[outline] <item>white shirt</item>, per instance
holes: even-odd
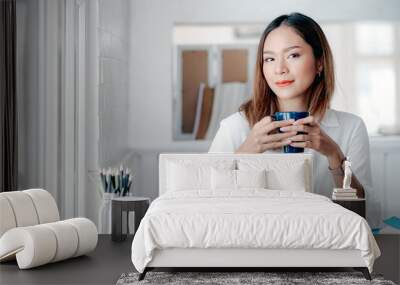
[[[364,123],[360,117],[349,113],[328,109],[323,119],[320,124],[321,129],[338,144],[343,153],[351,162],[351,167],[352,171],[364,188],[367,199],[373,197],[372,188],[372,182],[370,162],[369,140],[367,130]],[[246,139],[250,131],[250,126],[243,112],[237,112],[221,121],[219,129],[209,149],[209,153],[234,153]],[[325,156],[311,149],[306,149],[305,152],[313,154],[313,162],[314,192],[331,198],[333,189],[335,187],[333,178],[328,168],[328,161]],[[368,220],[375,226],[380,222],[373,218],[379,217],[371,207],[366,207]],[[265,151],[267,153],[272,151]]]

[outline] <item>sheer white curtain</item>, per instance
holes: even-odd
[[[84,42],[86,6],[88,1],[67,0],[63,1],[41,0],[17,0],[17,27],[18,31],[17,75],[18,81],[17,92],[19,108],[19,125],[21,138],[19,145],[19,189],[36,188],[40,187],[49,191],[56,200],[62,217],[67,218],[79,215],[85,215],[85,195],[84,191],[86,178],[85,163],[85,137],[84,133],[85,123],[85,84],[85,66],[86,62]]]
[[[58,149],[60,142],[60,135],[58,125],[61,116],[60,109],[61,98],[60,89],[60,58],[58,46],[59,42],[58,24],[59,9],[63,9],[58,1],[17,0],[17,32],[18,36],[17,43],[18,48],[17,59],[17,85],[20,135],[21,139],[19,145],[19,189],[42,187],[46,189],[53,195],[62,211],[62,198],[60,194],[60,184],[58,172],[61,157]]]

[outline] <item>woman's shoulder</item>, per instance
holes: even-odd
[[[230,127],[236,127],[240,126],[245,127],[249,127],[249,125],[246,117],[244,113],[245,112],[236,112],[225,118],[221,121],[221,125],[224,125]]]
[[[342,127],[349,127],[351,126],[356,127],[360,125],[360,124],[363,125],[364,123],[361,117],[352,113],[337,110],[333,109],[327,109],[326,113],[322,122],[328,125],[336,125]]]

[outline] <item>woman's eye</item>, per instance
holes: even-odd
[[[265,57],[264,62],[269,62],[273,61],[273,58],[266,58]]]
[[[294,53],[292,54],[291,54],[287,57],[290,58],[296,58],[300,56],[298,53]]]

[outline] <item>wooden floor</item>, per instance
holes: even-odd
[[[86,256],[83,256],[26,270],[19,270],[16,261],[0,264],[0,285],[17,284],[115,284],[122,273],[135,271],[130,257],[131,249],[132,237],[123,242],[111,242],[111,235],[100,235],[97,247],[94,251]]]

